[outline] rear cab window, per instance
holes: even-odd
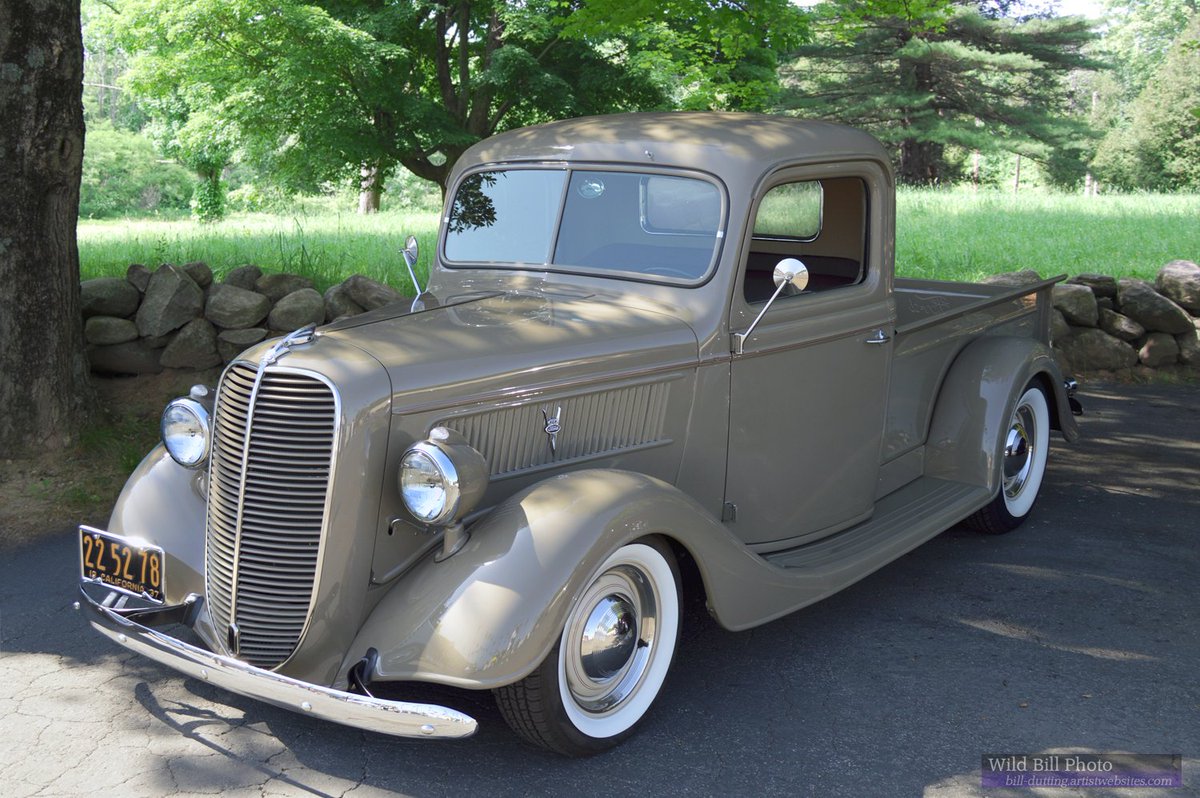
[[[867,275],[867,186],[860,177],[845,177],[785,182],[770,188],[759,203],[755,216],[743,287],[745,301],[752,304],[767,301],[776,290],[771,276],[775,267],[783,258],[797,258],[809,270],[809,284],[804,294],[823,292],[862,283]]]

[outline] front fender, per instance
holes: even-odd
[[[999,459],[1002,455],[1003,436],[1016,403],[1025,386],[1037,379],[1047,391],[1054,425],[1068,441],[1077,440],[1078,432],[1069,404],[1062,375],[1048,346],[1033,339],[997,336],[980,338],[965,348],[955,360],[938,394],[926,447],[926,475],[985,487],[994,492],[999,486]]]
[[[118,535],[143,539],[163,549],[165,558],[165,600],[168,605],[181,604],[189,594],[204,594],[205,525],[206,501],[202,493],[200,480],[204,479],[204,469],[193,470],[177,465],[160,442],[141,462],[128,479],[116,503],[107,530]]]
[[[407,572],[374,609],[349,652],[342,674],[372,648],[380,654],[371,677],[377,680],[417,680],[480,689],[512,683],[531,673],[558,641],[568,610],[605,558],[620,545],[649,535],[705,526],[706,511],[674,487],[651,477],[624,471],[586,470],[555,476],[515,494],[470,528],[470,539],[458,553],[438,564],[431,555]]]

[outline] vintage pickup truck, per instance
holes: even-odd
[[[830,124],[756,115],[678,113],[578,119],[509,132],[473,146],[455,166],[426,289],[418,299],[267,341],[232,361],[213,390],[198,386],[163,412],[163,441],[131,475],[105,531],[81,526],[81,608],[94,627],[123,645],[191,676],[298,712],[391,735],[446,738],[472,734],[476,720],[452,708],[395,699],[405,688],[381,683],[426,682],[494,693],[503,717],[528,741],[572,756],[604,750],[630,735],[660,692],[676,651],[683,591],[697,591],[718,623],[735,631],[763,624],[833,594],[964,519],[990,534],[1009,531],[1029,516],[1043,478],[1051,429],[1075,439],[1074,399],[1049,350],[1051,280],[1017,288],[894,278],[894,181],[885,149],[863,132]]]

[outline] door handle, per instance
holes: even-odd
[[[872,345],[880,345],[888,343],[891,339],[891,336],[886,333],[883,329],[878,329],[869,337],[863,340],[865,344]]]

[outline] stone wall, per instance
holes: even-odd
[[[163,264],[153,271],[140,264],[130,265],[125,278],[100,278],[81,282],[81,294],[87,349],[93,372],[105,374],[155,374],[166,368],[201,370],[227,363],[251,345],[313,323],[319,324],[371,310],[402,298],[398,292],[363,275],[354,275],[320,295],[307,277],[284,273],[265,274],[254,264],[232,269],[222,282],[216,282],[208,265],[200,261],[181,265]]]
[[[1163,266],[1154,282],[1095,274],[1081,274],[1055,286],[1053,292],[1052,342],[1064,371],[1075,374],[1098,371],[1124,371],[1146,369],[1200,370],[1200,266],[1190,261],[1175,260]],[[1034,271],[993,276],[984,282],[1019,284],[1040,279]]]
[[[206,263],[194,262],[181,265],[164,264],[153,271],[141,264],[130,265],[125,278],[99,278],[81,283],[85,336],[93,372],[109,374],[157,373],[164,368],[205,369],[226,363],[253,344],[312,323],[323,323],[371,310],[402,298],[395,290],[363,275],[354,275],[320,295],[306,277],[283,273],[265,274],[254,264],[235,268],[218,284]],[[1052,343],[1065,373],[1143,369],[1200,369],[1200,265],[1179,259],[1163,266],[1154,282],[1084,273],[1053,287]],[[986,282],[1018,285],[1042,279],[1034,271],[991,276]]]

